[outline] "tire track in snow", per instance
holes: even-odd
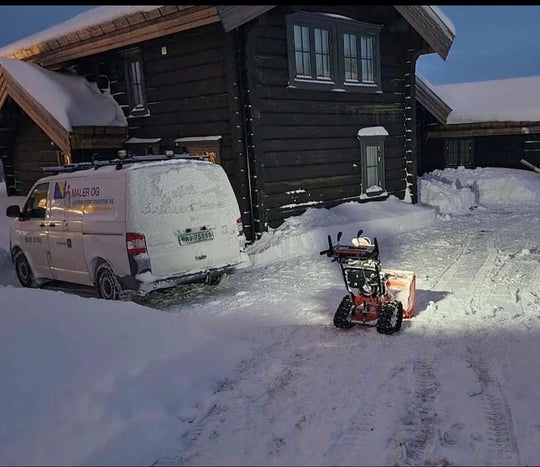
[[[375,414],[380,413],[380,407],[388,405],[391,401],[387,398],[381,398],[382,388],[391,386],[406,371],[406,367],[400,364],[395,365],[389,354],[395,351],[385,343],[389,339],[394,340],[396,346],[402,348],[401,352],[405,351],[402,343],[391,337],[380,335],[374,345],[372,354],[374,358],[370,360],[368,366],[361,370],[366,374],[379,374],[380,378],[373,380],[360,379],[361,383],[353,388],[356,395],[354,399],[362,403],[348,404],[350,408],[357,407],[353,410],[346,410],[340,426],[334,431],[331,442],[323,454],[324,458],[341,465],[356,465],[359,461],[359,453],[364,451],[367,440],[377,425]],[[380,371],[387,366],[389,371]]]
[[[484,411],[486,417],[488,445],[490,457],[485,464],[498,465],[521,465],[519,449],[515,433],[512,412],[501,384],[492,377],[489,361],[484,358],[479,351],[471,346],[467,346],[467,352],[466,360],[470,365],[477,377],[481,385],[481,394]]]
[[[440,384],[437,380],[434,374],[432,365],[425,361],[418,361],[413,365],[414,383],[414,398],[411,424],[414,428],[408,432],[408,438],[404,444],[405,463],[411,465],[416,465],[422,463],[427,446],[433,439],[435,432],[435,424],[437,421],[437,414],[434,409],[434,402],[439,392]]]
[[[465,358],[481,384],[481,394],[483,409],[486,419],[489,456],[486,464],[501,465],[520,465],[520,455],[514,428],[512,412],[502,386],[494,377],[491,368],[491,363],[496,362],[499,367],[503,357],[497,355],[498,350],[493,348],[486,349],[489,353],[486,358],[483,351],[478,344],[468,344]],[[487,258],[476,274],[472,284],[470,304],[473,309],[484,306],[489,302],[494,290],[496,279],[512,257],[501,252],[495,248],[496,239],[492,239]]]

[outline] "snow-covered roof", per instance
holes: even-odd
[[[10,44],[0,49],[0,56],[6,56],[21,49],[26,49],[49,40],[70,34],[117,18],[137,12],[155,10],[163,5],[157,5],[147,6],[139,5],[137,6],[101,6],[82,13],[66,21]]]
[[[155,5],[149,6],[140,5],[136,6],[101,6],[83,13],[71,19],[8,45],[0,49],[0,56],[37,61],[44,65],[49,65],[94,53],[89,45],[113,34],[118,40],[101,45],[100,51],[139,42],[138,35],[146,40],[186,29],[186,25],[197,27],[217,21],[221,21],[225,30],[230,31],[262,14],[276,5],[257,6],[231,5],[206,6],[206,11],[195,11],[188,5]],[[437,7],[414,5],[393,5],[397,10],[441,57],[445,60],[455,36],[455,27],[447,17]],[[157,20],[167,22],[167,27],[156,30],[153,23]],[[59,49],[63,50],[61,54],[56,53]],[[183,10],[182,16],[177,14]]]
[[[432,86],[435,92],[453,109],[448,116],[446,124],[500,121],[540,121],[540,76],[530,76],[530,77],[463,83]]]
[[[452,109],[450,107],[434,90],[435,86],[431,83],[423,76],[416,72],[416,94],[417,102],[429,111],[440,123],[445,124],[448,116]]]
[[[120,107],[112,97],[106,94],[102,94],[97,85],[76,74],[71,75],[47,70],[37,65],[24,62],[16,59],[0,58],[0,69],[7,73],[67,131],[72,131],[73,127],[92,126],[112,126],[127,127],[127,121]]]
[[[127,144],[152,144],[160,142],[163,138],[145,138],[131,137],[124,143]]]
[[[186,137],[178,138],[174,140],[175,143],[182,142],[186,142],[207,141],[218,141],[222,139],[222,135],[213,135],[209,136],[204,136]]]
[[[376,126],[372,127],[366,127],[361,129],[357,132],[358,137],[374,136],[387,136],[389,135],[386,129],[382,126]]]

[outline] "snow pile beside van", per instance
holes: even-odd
[[[201,417],[205,416],[213,405],[214,394],[220,380],[231,373],[238,363],[249,354],[248,347],[229,337],[219,335],[200,319],[195,320],[176,313],[159,312],[133,303],[113,302],[42,290],[1,287],[0,364],[1,386],[0,465],[150,465],[158,459],[163,448],[169,448]]]
[[[467,169],[460,167],[455,169],[436,170],[419,178],[420,196],[420,202],[439,208],[442,213],[461,213],[464,206],[460,201],[450,199],[456,196],[462,198],[464,204],[468,196],[467,191],[474,191],[476,198],[475,203],[482,206],[499,205],[508,206],[540,202],[540,174],[531,171],[505,168],[487,168]],[[456,189],[448,188],[445,193],[436,197],[432,194],[441,187],[440,183],[444,183]]]
[[[366,203],[348,202],[329,209],[321,208],[310,208],[300,216],[289,218],[279,227],[263,234],[261,238],[247,249],[254,264],[262,264],[281,259],[304,255],[311,255],[327,248],[327,234],[331,235],[334,241],[338,231],[343,231],[343,242],[349,242],[357,233],[359,229],[363,229],[365,235],[372,237],[376,236],[381,239],[399,232],[417,229],[432,223],[436,216],[436,211],[430,208],[401,201],[392,195],[384,201]]]

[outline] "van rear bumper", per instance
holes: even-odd
[[[140,295],[145,295],[154,290],[162,289],[184,284],[210,282],[213,277],[219,276],[232,273],[239,265],[239,263],[197,272],[189,274],[183,274],[165,277],[153,277],[148,273],[149,280],[145,279],[144,281],[137,278],[137,276],[128,276],[118,277],[119,283],[123,290],[133,291]]]

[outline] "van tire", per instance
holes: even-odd
[[[218,285],[221,281],[223,276],[222,274],[220,274],[216,275],[210,276],[207,282],[208,285],[214,286]]]
[[[33,273],[29,263],[26,257],[23,252],[20,250],[14,254],[14,263],[16,271],[17,276],[20,282],[23,287],[32,288],[36,288],[38,285],[36,281]]]
[[[99,298],[110,300],[117,300],[120,298],[121,288],[112,268],[106,263],[102,263],[96,270],[96,280],[95,285],[97,292]]]

